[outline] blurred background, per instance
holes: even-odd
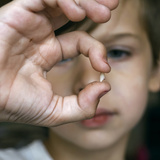
[[[160,160],[160,92],[156,93],[150,93],[149,98],[150,96],[147,108],[145,113],[141,120],[133,130],[130,139],[128,146],[127,158],[130,160]]]

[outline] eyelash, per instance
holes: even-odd
[[[107,56],[109,59],[116,60],[122,60],[130,56],[131,56],[131,52],[127,50],[123,49],[111,49],[107,51]]]

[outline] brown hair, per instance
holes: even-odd
[[[143,21],[144,25],[145,28],[148,35],[149,40],[151,45],[153,56],[153,61],[155,66],[157,66],[159,62],[160,56],[160,0],[140,0],[141,6],[142,6],[141,15],[141,20]]]

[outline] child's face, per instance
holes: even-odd
[[[98,106],[98,111],[103,114],[98,116],[93,120],[73,123],[53,128],[52,130],[69,142],[86,149],[98,149],[108,147],[114,144],[124,142],[128,134],[128,133],[139,120],[144,112],[147,100],[148,89],[152,87],[151,75],[152,69],[152,58],[150,44],[145,31],[141,25],[138,18],[138,2],[133,0],[134,1],[128,1],[125,5],[120,4],[118,9],[113,12],[111,20],[105,24],[101,24],[90,34],[105,44],[108,54],[108,59],[112,69],[110,73],[106,75],[106,80],[111,84],[111,91],[102,98]],[[67,95],[76,94],[90,82],[99,80],[99,73],[94,70],[91,66],[88,59],[80,55],[79,57],[65,62],[60,63],[48,73],[48,79],[53,85],[55,91],[61,95]]]

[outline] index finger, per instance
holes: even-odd
[[[58,36],[57,35],[58,42],[60,46],[58,47],[62,49],[57,52],[54,52],[54,59],[53,56],[53,52],[48,52],[47,58],[47,62],[48,60],[49,64],[53,64],[50,67],[59,61],[63,60],[64,59],[72,58],[79,55],[79,54],[83,54],[84,56],[89,57],[92,67],[97,71],[106,73],[110,71],[110,67],[107,61],[107,56],[106,49],[103,44],[98,41],[85,32],[81,31],[76,31],[68,33]],[[40,66],[44,69],[46,69],[42,67],[43,66]]]
[[[107,61],[107,54],[105,46],[100,42],[95,39],[85,32],[81,31],[77,31],[79,32],[73,32],[75,38],[72,38],[70,44],[72,44],[73,46],[72,50],[73,49],[78,51],[78,53],[82,54],[87,57],[89,57],[89,59],[93,68],[98,71],[101,72],[108,73],[110,70],[111,69]],[[63,46],[66,51],[65,47],[66,48],[68,46]],[[64,52],[65,54],[66,56],[67,54],[67,52]],[[75,44],[73,43],[77,43],[77,45],[73,45]],[[76,40],[76,36],[77,38],[78,36],[77,41]],[[64,43],[68,43],[67,41]],[[71,51],[68,52],[69,54]]]

